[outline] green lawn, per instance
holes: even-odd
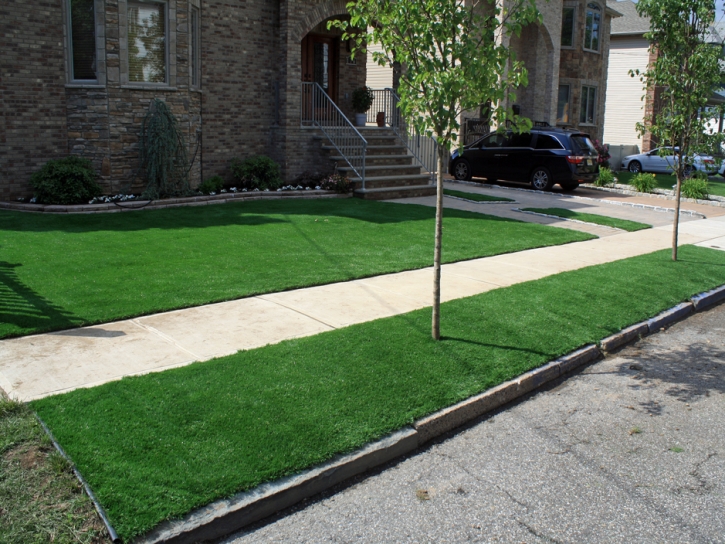
[[[430,207],[365,201],[355,199],[261,201],[116,214],[58,215],[0,212],[0,338],[109,321],[178,308],[428,266],[432,265],[435,209]],[[586,234],[455,210],[445,210],[443,260],[448,262],[588,239]]]
[[[710,194],[725,197],[725,179],[719,176],[708,179]],[[667,174],[656,174],[655,177],[657,184],[656,186],[661,189],[672,190],[677,181],[675,176]],[[632,178],[635,175],[627,171],[613,172],[619,183],[629,185]]]
[[[31,402],[89,482],[120,535],[127,541],[163,520],[179,516],[212,501],[301,470],[357,448],[434,411],[453,404],[670,307],[695,294],[725,284],[725,252],[684,245],[678,262],[671,261],[669,250],[566,273],[442,304],[442,341],[430,339],[430,308],[248,351],[170,371],[132,378]]]
[[[651,228],[651,225],[632,221],[614,218],[595,214],[583,213],[561,208],[524,208],[523,211],[527,211],[582,221],[621,229],[630,232]]]
[[[461,198],[478,202],[514,202],[514,200],[512,199],[501,197],[496,197],[483,194],[444,189],[444,195],[449,196]]]

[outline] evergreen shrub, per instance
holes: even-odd
[[[37,202],[47,204],[59,204],[63,205],[87,203],[95,197],[101,194],[101,189],[95,180],[96,174],[89,159],[76,156],[69,156],[64,158],[46,162],[39,171],[33,173],[30,179],[31,184],[34,189]]]

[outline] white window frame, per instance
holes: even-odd
[[[64,14],[63,23],[65,58],[66,84],[67,87],[94,87],[105,88],[106,84],[105,36],[105,23],[104,19],[105,15],[104,0],[94,0],[95,45],[96,53],[96,79],[75,79],[73,65],[72,20],[71,0],[65,0],[63,3]]]
[[[598,86],[584,83],[581,87],[579,118],[579,125],[592,126],[597,126],[597,110],[599,97],[598,96]],[[583,122],[581,118],[582,107],[586,96],[586,112],[589,112],[589,103],[588,98],[589,96],[588,89],[594,89],[594,110],[592,123],[586,120],[586,114]],[[585,96],[585,89],[587,89],[587,92]]]
[[[585,10],[583,42],[583,50],[600,54],[603,36],[604,16],[604,11],[599,3],[595,2],[587,2]],[[595,10],[589,6],[597,6],[599,17],[599,21],[597,49],[593,49],[590,47],[591,43],[587,43],[587,31],[588,25],[587,20],[590,13],[592,13],[592,22],[593,22]],[[592,32],[589,36],[593,36],[593,24],[592,27]]]
[[[563,16],[564,10],[571,9],[573,12],[573,22],[571,40],[571,45],[563,45],[561,42],[560,45],[561,49],[574,49],[577,44],[577,35],[578,9],[578,5],[567,2],[565,2],[562,11],[562,28],[563,26]]]
[[[165,44],[166,82],[137,82],[129,80],[128,21],[128,0],[118,0],[119,14],[120,57],[120,81],[122,88],[145,89],[167,88],[169,90],[176,90],[176,20],[176,0],[131,0],[135,2],[154,4],[163,4],[165,12]]]
[[[199,0],[191,0],[189,7],[189,85],[191,89],[201,90],[201,9],[199,5]],[[196,15],[196,24],[194,24],[194,12]]]

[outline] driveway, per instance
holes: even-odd
[[[516,200],[508,203],[474,203],[446,197],[443,202],[445,207],[477,212],[503,217],[587,232],[602,237],[620,233],[621,231],[609,228],[535,216],[515,211],[512,208],[563,208],[585,213],[597,214],[649,224],[655,227],[671,225],[675,216],[672,212],[658,211],[633,205],[657,206],[665,208],[674,208],[674,201],[646,196],[635,196],[604,192],[586,188],[580,188],[571,193],[564,193],[558,190],[558,185],[552,192],[542,193],[518,190],[526,186],[514,186],[482,187],[474,185],[449,182],[445,182],[445,188],[458,191],[480,193],[492,196],[498,196]],[[683,203],[683,210],[690,210],[704,215],[709,218],[725,215],[725,208],[720,207]],[[394,200],[398,203],[409,203],[435,206],[435,196]],[[681,221],[685,222],[703,218],[681,215]]]
[[[638,542],[725,542],[725,304],[642,341],[502,410],[407,458],[228,539],[225,543],[296,542],[485,542],[527,543]]]

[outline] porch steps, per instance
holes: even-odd
[[[335,161],[339,172],[348,176],[353,184],[355,197],[374,200],[380,200],[435,195],[436,186],[430,184],[430,175],[414,164],[414,159],[391,128],[363,127],[358,129],[368,143],[366,157],[366,172],[365,189],[362,188],[362,181],[337,150],[326,138],[317,135],[316,139],[322,140],[322,149],[329,152],[331,160]]]

